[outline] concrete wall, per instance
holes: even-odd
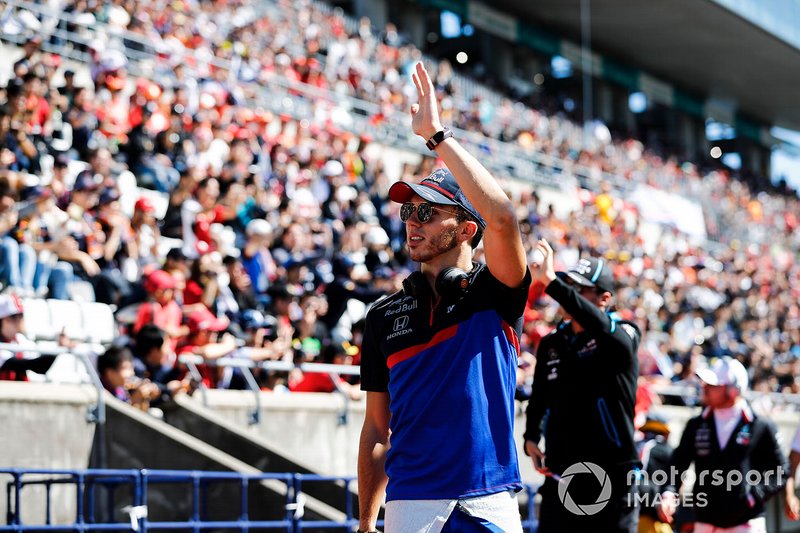
[[[87,421],[87,411],[96,399],[95,390],[92,386],[21,383],[2,381],[0,386],[0,447],[3,451],[0,468],[85,469],[89,465],[95,426]],[[62,522],[74,520],[76,493],[72,485],[63,485],[52,488],[52,520]],[[23,487],[23,495],[32,504],[23,508],[22,522],[38,522],[41,514],[37,509],[44,509],[45,491],[41,486]],[[5,517],[7,509],[4,489],[0,500],[0,517]],[[0,490],[12,479],[7,475],[0,475]]]
[[[313,460],[322,473],[341,475],[354,475],[356,471],[357,446],[361,426],[363,422],[365,405],[364,401],[348,402],[346,423],[342,425],[340,419],[345,403],[339,394],[316,393],[284,394],[261,393],[261,422],[257,425],[248,425],[248,414],[255,404],[252,392],[212,390],[207,393],[208,407],[223,418],[263,438],[271,444],[291,455]],[[662,406],[655,409],[667,418],[671,429],[670,444],[677,445],[686,421],[700,412],[699,408]],[[800,421],[800,413],[779,413],[772,417],[778,425],[786,452]],[[521,441],[525,421],[523,405],[517,403],[516,432],[518,445]],[[535,483],[541,480],[524,458],[521,465],[523,480]],[[190,401],[201,402],[203,398],[197,393]],[[520,456],[525,457],[520,447]]]

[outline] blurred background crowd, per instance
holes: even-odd
[[[386,193],[393,180],[422,178],[438,164],[434,159],[399,152],[376,142],[370,131],[351,128],[335,98],[354,97],[374,104],[367,122],[377,128],[405,113],[415,95],[408,69],[423,56],[390,25],[379,29],[316,4],[278,1],[262,12],[240,0],[113,0],[109,2],[74,0],[61,5],[68,18],[52,20],[10,6],[0,19],[3,33],[24,35],[22,50],[0,92],[0,279],[4,291],[23,297],[98,301],[112,306],[135,355],[111,353],[101,367],[117,369],[127,360],[137,375],[162,383],[161,392],[193,387],[175,367],[176,354],[358,364],[361,327],[366,305],[400,288],[402,279],[415,268],[404,249],[404,227]],[[583,255],[603,256],[613,263],[618,283],[614,307],[646,332],[640,350],[643,402],[692,402],[680,396],[658,397],[651,386],[698,385],[693,371],[715,356],[732,354],[746,365],[755,391],[800,393],[800,202],[796,192],[766,180],[675,158],[666,146],[652,145],[600,128],[587,144],[584,129],[550,100],[525,101],[466,82],[444,61],[431,63],[444,123],[503,142],[558,167],[563,177],[578,173],[591,179],[559,196],[499,175],[516,207],[528,249],[542,236],[557,250],[557,268],[566,268]],[[671,223],[654,226],[626,192],[638,184],[687,198],[702,206],[702,236]],[[530,385],[537,342],[558,322],[558,308],[534,285],[526,314],[519,379],[520,399]],[[261,371],[256,374],[263,389],[359,393],[355,377]],[[89,26],[107,29],[87,36],[84,44],[64,43],[88,55],[87,66],[41,50],[43,43],[60,44],[56,29],[80,33]],[[278,84],[307,116],[274,112],[258,102]],[[245,387],[237,372],[209,367],[202,371],[207,386]],[[148,76],[142,76],[129,51],[156,55],[160,60]]]

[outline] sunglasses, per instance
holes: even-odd
[[[436,210],[456,217],[460,215],[460,213],[449,211],[429,203],[425,202],[418,204],[414,204],[410,202],[405,202],[400,209],[400,218],[402,222],[407,222],[416,211],[417,220],[421,223],[426,223],[431,219],[434,210]]]

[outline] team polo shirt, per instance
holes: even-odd
[[[470,285],[459,299],[433,302],[430,290],[416,290],[414,295],[400,291],[377,304],[368,312],[362,349],[361,376],[363,390],[390,393],[391,435],[385,465],[388,477],[387,500],[466,498],[521,488],[516,449],[513,437],[514,397],[522,319],[531,278],[529,271],[520,286],[512,289],[499,282],[484,264],[477,264],[470,273]]]

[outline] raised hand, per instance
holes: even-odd
[[[440,121],[439,114],[438,105],[435,94],[435,89],[427,71],[421,62],[418,62],[412,75],[412,80],[417,90],[419,103],[412,105],[410,110],[412,119],[412,128],[413,132],[421,137],[426,141],[437,132],[443,129]]]
[[[533,278],[542,282],[545,286],[555,279],[554,260],[554,253],[548,242],[544,239],[538,239],[535,250],[539,260],[534,262],[531,269]]]

